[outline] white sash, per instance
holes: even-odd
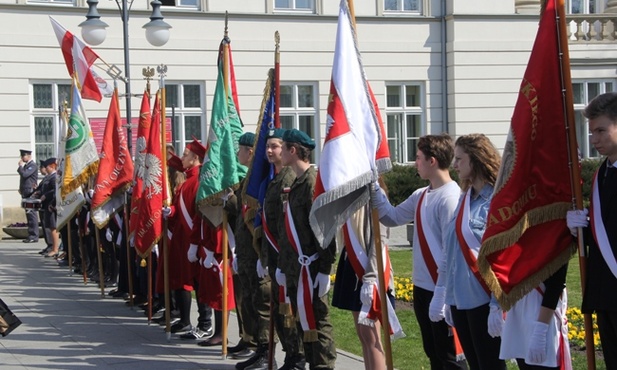
[[[180,198],[179,203],[180,201],[180,206],[183,217],[188,225],[190,230],[194,229],[193,228],[193,222],[192,218],[189,213],[184,201],[182,192],[181,194],[180,192]]]
[[[617,262],[611,248],[606,231],[605,226],[602,219],[597,176],[598,175],[597,170],[593,180],[592,197],[591,203],[592,205],[592,213],[590,218],[591,222],[591,227],[595,241],[607,265],[615,277],[617,277]]]

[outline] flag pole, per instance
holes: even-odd
[[[83,278],[84,285],[87,285],[87,276],[86,255],[83,242],[83,236],[79,229],[79,225],[78,228],[79,246],[81,258],[81,267]],[[80,212],[77,213],[78,221],[79,219]]]
[[[228,320],[228,288],[228,276],[229,272],[228,259],[228,236],[227,232],[228,218],[227,212],[223,209],[222,230],[222,249],[223,253],[222,268],[223,275],[222,300],[222,350],[221,357],[224,361],[227,356]],[[228,26],[228,14],[226,10],[225,19],[224,39],[223,48],[223,81],[225,93],[225,101],[227,106],[230,86],[228,86],[229,68],[229,49]]]
[[[152,320],[152,302],[153,298],[152,293],[152,259],[153,261],[152,255],[152,251],[149,252],[148,258],[147,275],[148,273],[147,283],[147,287],[148,291],[147,296],[147,307],[148,321],[148,325],[150,325]]]
[[[166,153],[166,139],[165,108],[166,104],[165,87],[165,78],[167,70],[167,66],[162,64],[156,68],[160,78],[159,94],[161,121],[161,143],[162,155],[165,155],[165,159],[162,162],[162,170],[163,196],[163,206],[168,208],[170,204],[168,193],[167,181],[168,181]],[[170,309],[171,311],[169,280],[169,250],[167,234],[168,226],[168,220],[163,216],[162,240],[164,271],[165,311],[166,333],[166,338],[169,343],[171,339]]]
[[[66,226],[67,226],[68,246],[67,256],[68,256],[69,275],[72,276],[73,274],[73,263],[72,248],[71,225],[71,220],[74,215],[71,217],[69,217]],[[59,108],[60,112],[59,112],[61,119],[68,123],[67,115],[68,105],[66,99]]]
[[[568,44],[567,31],[567,22],[565,14],[565,5],[564,0],[557,0],[558,36],[558,45],[560,52],[560,61],[563,97],[565,105],[564,112],[566,119],[566,130],[568,143],[569,165],[570,169],[571,185],[573,193],[572,208],[578,210],[583,210],[583,203],[579,162],[578,149],[574,116],[572,84]],[[591,314],[584,314],[585,343],[587,362],[587,368],[591,370],[596,370],[594,341],[593,336],[593,322]],[[587,259],[583,237],[583,230],[579,226],[577,235],[577,239],[581,286],[581,292],[584,297],[587,276]],[[542,8],[543,10],[547,0],[543,0]]]
[[[95,227],[95,238],[97,254],[98,263],[99,277],[99,285],[101,292],[101,298],[104,299],[105,297],[105,284],[104,280],[105,280],[103,267],[101,247],[100,240],[99,230],[98,227]]]
[[[373,229],[373,234],[376,253],[378,276],[378,287],[380,298],[382,321],[384,352],[386,360],[387,370],[394,370],[391,345],[389,320],[387,303],[388,297],[386,292],[384,270],[384,265],[381,238],[380,226],[378,210],[372,207],[371,218]],[[347,0],[354,33],[355,40],[357,43],[357,31],[356,26],[354,5],[353,0]],[[374,183],[370,184],[371,189],[370,193],[374,195],[375,187]],[[370,202],[374,202],[372,198]]]
[[[127,277],[128,284],[129,306],[132,308],[134,304],[133,295],[133,281],[131,257],[130,248],[131,250],[130,241],[130,209],[128,206],[129,202],[129,198],[128,193],[125,193],[125,198],[124,211],[125,209],[124,225],[126,241]]]

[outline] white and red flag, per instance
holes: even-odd
[[[49,17],[56,36],[61,47],[62,53],[70,76],[77,72],[81,95],[85,99],[95,100],[100,103],[103,94],[112,94],[113,88],[91,68],[93,64],[99,57],[90,47],[59,24],[54,18]]]
[[[379,122],[365,75],[350,12],[346,0],[340,2],[340,9],[330,90],[327,123],[327,133],[321,155],[310,218],[311,228],[324,249],[335,235],[337,231],[355,211],[368,202],[370,196],[367,185],[375,181],[377,177],[375,158],[380,139]]]
[[[134,233],[135,247],[137,252],[140,257],[144,258],[148,257],[153,246],[156,245],[162,236],[163,230],[163,220],[162,215],[163,199],[167,196],[166,183],[163,178],[163,155],[161,133],[161,127],[160,98],[158,93],[155,99],[151,125],[147,142],[147,147],[144,159],[143,168],[144,173],[143,180],[143,193],[139,205],[136,227]]]
[[[122,208],[125,202],[125,192],[131,184],[134,167],[129,149],[125,129],[121,122],[117,89],[112,96],[104,133],[104,138],[100,155],[98,173],[96,179],[92,201],[92,220],[98,228],[103,228],[114,214]]]
[[[137,226],[139,206],[143,193],[143,183],[146,172],[145,161],[147,154],[147,144],[152,122],[152,118],[150,110],[150,95],[146,89],[142,98],[138,130],[137,133],[134,169],[134,179],[133,188],[130,205],[131,209],[129,221],[129,236],[132,237]]]

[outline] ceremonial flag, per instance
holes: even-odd
[[[240,108],[236,85],[235,72],[232,55],[231,46],[231,41],[226,35],[224,39],[221,43],[219,47],[219,56],[220,60],[223,60],[224,52],[224,46],[227,45],[228,53],[227,51],[228,63],[228,68],[229,72],[225,78],[226,85],[231,91],[231,95],[233,99],[237,114],[240,116]]]
[[[131,184],[134,168],[131,154],[128,149],[128,145],[124,127],[122,126],[119,109],[118,93],[116,89],[112,96],[106,123],[103,140],[97,177],[95,182],[92,203],[92,220],[99,229],[104,227],[110,219],[125,203],[125,192]]]
[[[58,166],[56,180],[56,206],[57,218],[56,225],[58,230],[65,226],[69,221],[81,208],[85,201],[84,194],[81,185],[64,197],[63,198],[61,193],[63,182],[62,184],[63,179],[62,175],[65,171],[65,147],[67,139],[68,116],[65,111],[60,114],[60,124],[58,156],[57,159]]]
[[[81,96],[74,76],[72,87],[71,111],[67,133],[67,139],[65,145],[65,166],[62,175],[62,186],[61,195],[64,200],[67,195],[75,190],[88,181],[90,177],[95,175],[97,171],[99,162],[96,145],[93,138],[92,131],[86,116],[82,103]]]
[[[99,57],[96,53],[81,40],[74,35],[59,24],[54,18],[50,17],[51,23],[58,41],[60,45],[67,69],[71,76],[76,72],[78,76],[79,84],[83,98],[93,100],[100,102],[104,93],[111,93],[113,90],[107,82],[92,70],[91,66]]]
[[[329,98],[326,137],[321,155],[314,194],[314,199],[310,215],[310,223],[315,235],[323,248],[327,247],[337,231],[355,211],[368,202],[370,196],[367,185],[375,181],[377,177],[375,158],[380,138],[379,123],[361,60],[351,16],[346,0],[341,0]]]
[[[218,75],[213,102],[208,139],[208,148],[205,159],[200,171],[200,183],[197,194],[196,200],[201,209],[203,205],[214,204],[220,201],[220,196],[229,189],[235,189],[246,174],[247,168],[238,162],[236,154],[239,148],[238,139],[243,134],[242,125],[234,104],[233,97],[226,95],[223,72],[223,57],[219,54]]]
[[[254,210],[257,212],[246,212],[245,219],[254,219],[254,226],[257,233],[262,223],[260,213],[260,209],[263,204],[266,189],[269,183],[275,176],[274,165],[269,162],[266,153],[266,147],[268,132],[275,129],[274,115],[275,107],[275,91],[274,70],[270,68],[264,91],[259,120],[260,124],[255,139],[253,157],[243,189],[245,195],[243,199],[248,206],[249,210]]]
[[[137,226],[139,206],[143,193],[143,183],[146,173],[145,161],[147,153],[147,143],[152,122],[150,110],[150,95],[146,89],[142,98],[140,113],[139,124],[137,133],[135,159],[134,166],[134,181],[131,199],[131,209],[129,221],[129,237],[133,236]],[[160,110],[160,107],[155,107],[155,109]],[[160,113],[159,116],[159,123],[160,121]]]
[[[147,258],[153,246],[157,244],[161,237],[163,232],[162,214],[163,200],[165,196],[165,182],[163,178],[163,156],[161,138],[161,116],[160,111],[161,107],[159,94],[157,94],[155,99],[151,125],[144,158],[143,171],[143,194],[138,206],[138,210],[136,227],[134,232],[135,246],[136,250],[140,257]]]
[[[555,0],[548,0],[541,18],[537,35],[518,95],[497,181],[487,220],[487,224],[478,258],[478,264],[482,275],[504,310],[508,310],[515,302],[536,287],[569,260],[573,252],[572,238],[565,222],[566,211],[571,208],[572,197],[567,146],[566,123],[560,68],[560,59]]]

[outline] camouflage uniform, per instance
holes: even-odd
[[[309,222],[309,215],[312,204],[316,175],[316,170],[311,166],[304,174],[296,179],[290,189],[288,202],[293,216],[294,223],[303,254],[308,257],[318,253],[318,258],[310,264],[309,269],[313,280],[319,272],[330,276],[336,253],[336,246],[334,239],[326,249],[321,248],[314,235]],[[328,295],[318,297],[318,290],[314,288],[313,303],[313,311],[316,324],[317,338],[310,338],[304,335],[304,347],[306,359],[312,369],[334,369],[336,357],[335,345],[332,334],[332,326],[329,319],[329,310]],[[298,282],[301,270],[301,266],[298,260],[298,254],[289,242],[288,237],[281,245],[281,250],[279,258],[279,267],[286,276],[286,281],[294,312],[297,312],[297,296]],[[298,321],[298,331],[303,332],[301,327]]]
[[[265,237],[262,237],[260,260],[263,267],[268,266],[271,283],[271,293],[273,308],[275,329],[280,339],[283,349],[286,353],[286,363],[296,363],[304,360],[304,352],[301,338],[298,334],[297,329],[294,325],[285,325],[285,316],[280,313],[279,304],[279,286],[276,281],[275,274],[278,264],[278,254]],[[295,178],[294,172],[288,167],[284,167],[269,184],[266,193],[263,206],[266,217],[264,218],[269,230],[276,241],[280,245],[286,237],[285,226],[283,214],[283,203],[287,198],[287,194],[284,194],[284,189],[289,187],[293,182]]]

